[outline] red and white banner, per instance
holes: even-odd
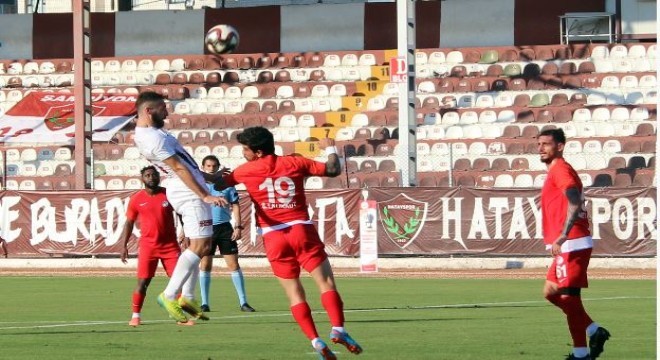
[[[42,93],[29,93],[19,102],[0,118],[0,142],[41,143],[74,143],[75,128],[74,119],[74,94]],[[92,137],[93,141],[109,141],[115,133],[121,129],[135,114],[134,104],[136,99],[135,95],[95,95],[92,100],[93,113],[92,128],[93,133]]]
[[[329,255],[359,257],[362,271],[377,271],[378,258],[384,256],[547,256],[542,237],[542,216],[539,203],[540,189],[500,188],[495,192],[491,189],[459,187],[455,188],[370,188],[367,193],[357,189],[311,191],[306,193],[311,217]],[[16,257],[91,255],[118,255],[123,247],[120,237],[126,218],[126,209],[131,191],[0,191],[0,236],[6,240],[9,254]],[[657,257],[657,208],[655,187],[628,187],[624,188],[589,188],[585,190],[586,207],[589,213],[595,256],[620,257]],[[249,197],[241,191],[242,223],[246,227],[238,247],[241,255],[264,256],[265,248],[253,225],[254,215]],[[137,253],[138,245],[134,238],[129,243],[129,253]],[[135,228],[132,235],[139,236],[139,231]]]

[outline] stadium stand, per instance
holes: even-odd
[[[543,170],[535,154],[535,137],[548,125],[564,129],[571,140],[566,144],[566,155],[591,186],[627,186],[651,183],[653,176],[646,171],[654,168],[657,107],[657,85],[654,43],[633,43],[605,45],[555,45],[530,48],[505,47],[440,49],[421,49],[417,52],[418,172],[420,186],[438,186],[446,170],[468,173],[450,179],[454,186],[538,187],[537,172]],[[314,143],[324,136],[335,137],[342,152],[349,177],[338,180],[307,180],[314,188],[396,185],[398,122],[396,89],[381,72],[388,64],[388,51],[324,52],[310,56],[295,53],[224,56],[221,65],[214,64],[209,56],[159,57],[98,59],[91,62],[96,93],[134,93],[152,89],[166,96],[172,109],[165,125],[198,160],[211,153],[236,166],[243,161],[235,138],[245,126],[262,125],[272,129],[282,153],[297,153],[314,157],[323,155]],[[6,175],[6,188],[35,189],[68,189],[72,182],[62,179],[45,185],[42,176],[71,176],[72,153],[70,148],[39,147],[35,149],[5,144]],[[71,91],[62,85],[72,76],[70,61],[5,61],[6,71],[0,72],[0,110],[6,114],[29,91]],[[140,158],[130,139],[128,130],[118,132],[110,143],[94,143],[95,184],[106,189],[134,188],[138,185],[121,177],[135,176]],[[58,81],[43,79],[52,74],[68,77]],[[627,169],[626,173],[614,174],[607,171]],[[446,163],[439,157],[452,156]],[[515,176],[504,172],[517,171]]]

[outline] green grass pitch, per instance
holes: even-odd
[[[317,359],[308,341],[291,318],[285,297],[275,279],[250,277],[248,272],[246,283],[250,304],[258,310],[253,314],[240,313],[231,280],[227,276],[213,277],[210,320],[191,327],[176,326],[156,304],[155,297],[165,286],[165,279],[159,276],[152,282],[143,311],[143,325],[135,329],[127,325],[131,312],[131,293],[136,280],[126,277],[0,277],[3,304],[0,308],[0,359],[201,359]],[[341,359],[442,359],[533,360],[564,359],[571,349],[569,333],[562,313],[545,302],[541,295],[542,280],[484,279],[394,279],[367,277],[351,277],[337,280],[345,305],[348,331],[364,348],[364,353],[356,357],[339,346],[331,345]],[[656,282],[652,280],[593,280],[583,294],[585,306],[592,317],[610,330],[613,335],[600,359],[656,359]],[[309,278],[303,280],[320,335],[327,339],[330,326],[320,304],[318,292]]]

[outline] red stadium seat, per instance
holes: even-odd
[[[518,157],[518,158],[513,159],[511,162],[511,170],[520,171],[528,170],[530,169],[529,162],[527,158]]]
[[[382,159],[378,165],[378,171],[381,172],[391,172],[396,171],[396,165],[393,159],[385,159],[383,161]]]
[[[291,65],[291,60],[288,55],[283,54],[279,54],[274,60],[272,66],[273,68],[277,68],[281,69],[290,67]]]
[[[594,63],[590,61],[583,61],[585,62],[581,62],[578,68],[577,72],[580,73],[584,74],[595,73],[596,69]]]
[[[323,185],[325,189],[337,189],[346,188],[345,177],[341,176],[333,177],[324,177],[323,180]]]
[[[216,86],[220,84],[222,78],[220,73],[214,71],[212,72],[207,73],[206,78],[206,82],[208,86]]]
[[[360,176],[362,185],[364,187],[380,187],[381,185],[381,179],[382,181],[380,174],[374,173],[369,173],[367,174],[363,174]]]
[[[459,175],[456,179],[455,185],[458,186],[463,186],[472,187],[476,185],[476,181],[474,177],[472,175],[466,174],[462,174],[464,175]]]
[[[68,179],[57,179],[55,183],[54,190],[62,191],[63,190],[69,190],[73,189],[73,184],[71,183],[73,182]]]
[[[234,71],[227,71],[223,77],[221,82],[228,84],[235,84],[240,82],[240,74]]]
[[[194,143],[197,145],[207,144],[207,143],[211,142],[211,136],[209,132],[204,130],[203,130],[201,131],[200,131],[195,134]]]
[[[421,187],[436,187],[437,185],[437,175],[434,173],[419,173],[417,174],[418,186]]]
[[[255,114],[260,112],[260,106],[258,101],[249,101],[245,103],[243,111],[246,113],[251,114]]]
[[[53,185],[52,181],[48,179],[38,178],[36,182],[36,190],[40,191],[47,190],[53,190]]]
[[[493,171],[508,171],[509,169],[509,161],[505,158],[495,158],[492,162],[490,170]]]
[[[226,117],[227,128],[232,129],[240,129],[244,128],[244,125],[242,117],[237,115],[233,115],[235,116],[230,116]]]
[[[277,112],[278,108],[278,106],[276,102],[271,100],[267,100],[262,103],[261,112],[262,113],[268,114],[272,113]]]
[[[188,82],[188,77],[186,73],[175,73],[173,77],[172,78],[172,83],[175,84],[181,84],[179,85],[187,84]]]
[[[504,128],[502,135],[503,138],[517,138],[521,136],[520,128],[517,126],[513,125],[509,125]]]
[[[317,53],[311,53],[313,54],[308,54],[307,57],[306,62],[308,67],[319,67],[323,66],[323,57],[321,54]]]
[[[492,64],[488,66],[488,67],[485,75],[489,77],[497,77],[502,76],[503,72],[503,70],[502,65],[498,64]]]
[[[124,152],[123,147],[116,145],[108,145],[106,149],[106,159],[109,160],[118,160],[123,158],[123,154]]]
[[[519,56],[517,51],[513,49],[507,49],[502,52],[499,56],[499,61],[502,62],[515,62],[519,60]]]
[[[473,162],[472,166],[472,170],[477,171],[486,171],[490,169],[490,162],[488,159],[484,158],[476,158]]]
[[[608,163],[607,168],[616,170],[619,169],[623,169],[627,167],[626,161],[623,157],[619,156],[615,156],[610,158]]]
[[[281,82],[291,82],[291,76],[288,70],[278,70],[274,77],[274,81]]]
[[[453,170],[458,171],[467,171],[472,169],[471,163],[469,159],[465,158],[458,158],[454,163]]]
[[[362,161],[360,164],[360,172],[366,173],[370,173],[378,171],[378,166],[374,160],[369,159]]]
[[[72,175],[72,170],[70,165],[66,163],[61,163],[56,166],[54,176],[57,177],[66,177]]]
[[[527,49],[522,49],[519,53],[519,60],[524,61],[531,61],[536,59],[536,55],[534,50],[529,48],[525,48]]]
[[[623,188],[628,187],[632,185],[632,180],[630,174],[624,173],[619,173],[615,175],[614,180],[612,186],[617,187]]]
[[[622,152],[625,153],[637,153],[641,152],[641,148],[640,147],[641,145],[639,141],[631,140],[627,140],[629,141],[624,141],[622,144]]]
[[[526,126],[523,130],[521,135],[523,138],[532,139],[536,138],[538,135],[539,131],[538,127],[537,127],[533,125],[529,125],[531,126]]]
[[[639,125],[638,126],[634,135],[635,136],[654,136],[655,134],[655,129],[652,124],[648,123],[643,123]]]
[[[632,183],[632,186],[637,186],[646,187],[653,186],[653,175],[651,174],[643,173],[639,173],[634,176]]]
[[[238,63],[236,58],[232,57],[227,57],[222,59],[222,68],[228,70],[238,69]]]
[[[547,62],[549,63],[544,64],[541,70],[541,74],[548,75],[557,75],[559,72],[559,68],[556,63],[552,62]]]
[[[379,180],[380,186],[385,187],[397,187],[401,186],[401,181],[398,173],[387,173],[379,175]]]
[[[264,125],[261,120],[259,116],[253,115],[247,115],[243,117],[243,123],[245,128],[249,127],[258,126],[262,126]]]
[[[191,144],[194,143],[194,138],[192,132],[188,131],[182,131],[178,134],[177,138],[180,144],[185,145]]]

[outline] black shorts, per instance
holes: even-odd
[[[234,229],[230,223],[225,223],[221,224],[213,225],[212,246],[211,245],[210,255],[215,255],[217,247],[218,249],[219,247],[221,255],[233,255],[238,254],[238,247],[237,242],[231,239]]]

